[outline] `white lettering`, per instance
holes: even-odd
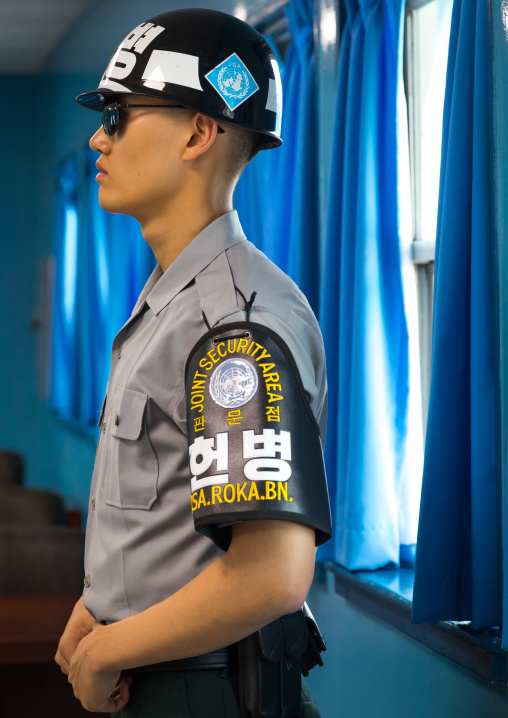
[[[216,471],[227,471],[228,467],[228,432],[219,433],[215,438],[205,438],[202,436],[198,437],[189,448],[191,479],[191,492],[195,491],[199,488],[216,484],[221,484],[228,483],[229,478],[227,474],[209,476],[199,479],[198,476],[206,472],[216,460]],[[216,438],[216,448],[214,449],[215,440]]]
[[[253,430],[243,431],[243,458],[262,458],[266,457],[275,458],[277,452],[282,460],[291,461],[291,434],[287,431],[281,431],[279,435],[272,429],[264,429],[262,434],[256,435]],[[259,444],[259,448],[255,447]]]
[[[244,469],[244,476],[250,480],[255,481],[259,480],[285,482],[291,477],[292,470],[289,463],[280,459],[258,458],[260,459],[252,459],[245,464]]]
[[[132,52],[119,48],[113,56],[107,69],[104,77],[121,80],[126,78],[132,71],[136,63],[136,57]]]
[[[142,79],[148,82],[165,82],[188,87],[202,91],[203,89],[200,83],[199,74],[199,57],[187,54],[170,51],[154,50],[151,55],[143,74]]]
[[[162,26],[158,26],[145,22],[136,27],[123,41],[120,46],[129,50],[133,49],[139,54],[143,52],[147,47],[165,28]]]

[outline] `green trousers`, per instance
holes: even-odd
[[[130,701],[122,710],[110,714],[111,718],[240,718],[237,682],[229,675],[228,668],[220,669],[177,671],[156,671],[132,674],[134,679],[130,687]],[[307,688],[302,679],[300,718],[320,718],[320,714],[311,699]]]

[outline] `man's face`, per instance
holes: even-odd
[[[106,173],[97,178],[99,185],[99,203],[106,211],[131,215],[140,221],[160,212],[162,207],[175,196],[181,181],[184,168],[181,155],[187,141],[189,113],[193,110],[177,109],[136,108],[120,108],[121,113],[118,131],[112,136],[107,136],[101,126],[89,141],[91,149],[100,153],[98,161]],[[176,104],[158,98],[134,94],[117,95],[118,104],[140,104],[159,105]]]

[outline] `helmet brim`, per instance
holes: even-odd
[[[107,90],[100,88],[95,89],[95,90],[81,94],[76,97],[76,101],[82,106],[95,111],[102,111],[106,105],[113,101],[113,98],[121,93],[110,90]]]

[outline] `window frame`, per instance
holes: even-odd
[[[421,239],[421,178],[420,163],[421,153],[419,144],[420,132],[420,114],[417,106],[418,86],[418,77],[415,48],[417,43],[414,13],[435,0],[407,0],[405,14],[403,65],[404,87],[407,103],[412,203],[413,229],[413,260],[416,273],[419,329],[423,438],[425,443],[431,379],[434,278],[436,239],[430,241]]]

